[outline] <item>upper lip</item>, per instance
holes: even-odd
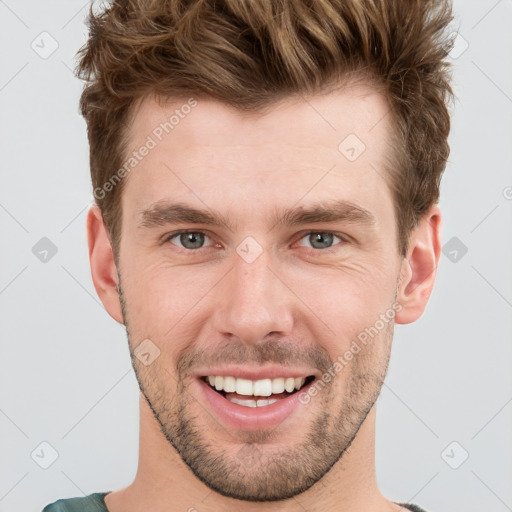
[[[317,372],[313,370],[304,370],[273,366],[267,366],[263,368],[240,366],[227,366],[225,367],[210,368],[195,373],[197,377],[214,376],[232,376],[236,378],[242,378],[252,380],[273,379],[282,377],[286,378],[291,377],[295,378],[300,377],[317,376]]]

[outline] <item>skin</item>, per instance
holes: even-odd
[[[159,348],[161,354],[148,366],[131,356],[141,389],[139,467],[133,483],[107,495],[105,502],[110,512],[161,511],[392,511],[405,510],[379,493],[375,473],[375,402],[386,374],[395,323],[408,324],[422,316],[434,284],[441,243],[441,215],[438,205],[432,206],[411,234],[407,257],[399,256],[393,200],[386,181],[385,166],[391,122],[385,97],[367,86],[355,85],[308,98],[287,98],[261,114],[244,114],[216,101],[204,99],[127,175],[122,197],[122,229],[117,269],[105,226],[97,206],[89,209],[87,227],[93,283],[109,315],[127,327],[131,351],[147,338]],[[237,362],[258,368],[264,362],[309,368],[318,376],[349,349],[358,335],[391,309],[395,315],[364,347],[300,410],[273,429],[250,432],[225,426],[201,397],[193,373],[217,362]],[[374,226],[347,220],[275,227],[268,217],[276,210],[301,206],[341,198],[373,213]],[[141,227],[141,212],[162,201],[180,201],[197,208],[217,211],[236,224],[236,229],[186,223]],[[129,148],[139,148],[156,127],[187,101],[185,97],[160,104],[149,97],[142,102],[131,127]],[[365,142],[366,150],[352,163],[337,149],[340,142],[351,132]],[[235,250],[248,235],[263,249],[260,256],[249,264]],[[199,246],[170,235],[181,229],[196,231]],[[343,235],[317,244],[311,232]]]

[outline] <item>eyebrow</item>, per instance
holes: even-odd
[[[346,222],[374,227],[376,223],[375,216],[369,211],[353,203],[342,200],[328,200],[310,205],[294,207],[290,209],[275,209],[269,219],[272,229],[276,226],[285,226],[292,227],[304,224],[319,223]],[[224,227],[231,231],[236,230],[236,223],[220,213],[212,210],[201,210],[183,203],[159,202],[140,212],[140,218],[139,227],[150,228],[180,223],[199,224]]]

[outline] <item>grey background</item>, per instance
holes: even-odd
[[[2,241],[0,255],[1,394],[0,409],[0,512],[40,511],[44,505],[57,499],[116,489],[129,484],[136,473],[138,442],[138,390],[130,362],[124,330],[108,316],[95,294],[89,271],[85,232],[85,213],[92,200],[85,125],[77,110],[82,85],[72,74],[74,54],[87,38],[84,17],[89,1],[0,1],[0,138],[1,150],[0,219]],[[511,340],[512,172],[512,0],[474,1],[455,1],[460,41],[453,56],[456,102],[450,139],[452,151],[442,184],[443,240],[445,246],[434,291],[424,316],[412,325],[397,326],[389,373],[379,399],[376,464],[380,489],[392,500],[418,503],[431,512],[504,512],[512,509],[512,347]],[[50,56],[40,54],[52,50],[52,37],[59,46]],[[52,463],[52,449],[59,456],[46,470],[40,466]],[[44,237],[48,238],[58,251],[53,253]]]

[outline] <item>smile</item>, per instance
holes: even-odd
[[[302,405],[298,399],[298,391],[305,392],[316,378],[312,375],[305,377],[279,377],[271,379],[252,380],[231,376],[214,376],[210,375],[197,378],[201,394],[208,408],[218,420],[230,427],[248,430],[261,430],[275,427],[293,415]]]
[[[270,379],[251,380],[232,376],[208,376],[203,379],[225,398],[234,403],[248,407],[261,407],[270,405],[296,392],[313,380],[315,376],[301,377],[281,377]],[[243,398],[245,397],[255,397],[253,398]]]

